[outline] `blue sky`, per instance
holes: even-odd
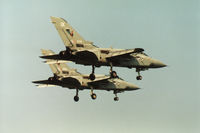
[[[7,0],[0,2],[1,29],[0,32],[0,58],[1,62],[0,91],[0,133],[40,133],[69,132],[73,133],[92,132],[98,133],[102,132],[107,133],[135,132],[140,133],[198,133],[200,130],[200,98],[199,88],[200,74],[199,67],[200,65],[199,56],[200,15],[198,0],[154,0],[150,1],[146,0],[112,0],[108,1],[104,0],[99,1],[89,0],[76,0],[72,1],[64,0],[51,1],[29,0],[23,0],[15,1]],[[65,49],[64,45],[52,23],[50,21],[50,16],[63,17],[87,40],[92,41],[99,47],[128,48],[134,48],[139,47],[144,48],[146,53],[150,56],[166,63],[170,67],[142,72],[144,79],[140,81],[135,80],[136,74],[135,69],[119,68],[114,68],[122,78],[141,87],[141,90],[119,94],[120,102],[114,102],[112,92],[102,91],[96,91],[98,98],[93,102],[89,95],[89,91],[80,91],[80,101],[74,104],[73,97],[76,91],[61,87],[43,88],[37,88],[30,82],[33,80],[46,79],[52,75],[50,69],[39,57],[41,48],[47,49],[51,49],[58,53],[61,50]],[[90,73],[92,68],[71,63],[69,65],[76,68],[82,73]],[[107,74],[109,70],[108,66],[96,69],[96,73],[102,74]]]

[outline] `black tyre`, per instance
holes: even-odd
[[[90,74],[89,76],[90,80],[95,80],[95,75],[94,74]]]
[[[74,101],[77,102],[79,101],[79,97],[78,96],[74,96]]]
[[[119,97],[114,97],[114,101],[119,101]]]
[[[91,97],[94,101],[97,97],[97,96],[94,92],[91,96]]]
[[[142,76],[137,76],[136,79],[138,80],[142,80]]]

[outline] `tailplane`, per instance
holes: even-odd
[[[54,75],[59,76],[69,76],[80,75],[80,73],[76,71],[76,70],[69,67],[66,63],[66,61],[62,61],[62,60],[57,61],[49,59],[48,59],[44,62],[49,65],[51,69],[54,74]],[[47,50],[41,49],[42,54],[46,56],[50,55],[54,55],[55,53],[51,50]]]

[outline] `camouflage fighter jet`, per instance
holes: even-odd
[[[137,75],[136,79],[141,81],[142,77],[139,72],[142,71],[146,70],[150,68],[158,68],[165,67],[166,65],[160,61],[152,58],[148,56],[144,53],[144,49],[140,48],[130,49],[124,49],[102,48],[98,48],[97,46],[93,45],[93,42],[87,41],[82,37],[70,26],[68,22],[63,19],[64,18],[51,17],[51,21],[55,26],[59,34],[65,45],[66,49],[66,50],[62,51],[58,54],[50,55],[46,56],[42,56],[40,57],[46,59],[63,60],[67,60],[75,62],[77,64],[87,65],[91,65],[92,67],[92,72],[89,77],[92,81],[93,80],[95,79],[95,67],[106,66],[110,66],[110,74],[114,76],[117,73],[111,69],[114,66],[119,67],[136,68],[136,72],[138,72],[138,77]]]
[[[73,69],[66,65],[68,64],[62,63],[65,61],[58,60],[60,61],[51,60],[49,59],[45,61],[50,67],[54,75],[53,77],[49,77],[48,80],[45,80],[33,81],[33,83],[36,83],[38,87],[58,86],[65,87],[71,89],[76,89],[76,94],[74,97],[74,101],[79,101],[79,97],[78,94],[79,90],[82,90],[87,89],[91,90],[91,94],[90,94],[92,99],[96,99],[97,97],[97,95],[92,91],[97,90],[102,90],[113,91],[113,92],[115,95],[114,100],[117,101],[119,100],[117,93],[120,93],[126,91],[130,91],[140,89],[140,88],[133,84],[127,82],[117,76],[114,77],[116,78],[113,78],[107,75],[96,75],[96,79],[92,81],[89,79],[89,75],[82,74]],[[45,55],[54,55],[53,51],[49,50],[42,50],[42,54]]]

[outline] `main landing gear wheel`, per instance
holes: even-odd
[[[92,72],[89,76],[90,80],[95,80],[95,76],[94,71],[95,71],[95,67],[96,66],[92,65]]]
[[[79,97],[78,96],[74,96],[74,101],[77,102],[79,101]]]
[[[114,101],[119,101],[119,97],[114,97]]]
[[[78,91],[80,90],[76,89],[76,95],[74,97],[74,101],[77,102],[79,101]]]
[[[119,97],[117,96],[117,92],[115,91],[113,92],[115,96],[114,99],[114,101],[119,101]]]
[[[93,73],[89,75],[90,80],[95,80],[95,75]]]
[[[91,91],[90,94],[92,99],[94,100],[98,97],[97,96],[94,92],[93,94],[93,87],[91,87]]]
[[[97,96],[94,92],[92,95],[91,93],[91,97],[94,101],[97,97]]]
[[[140,75],[135,78],[138,80],[142,80],[142,75],[141,77]]]

